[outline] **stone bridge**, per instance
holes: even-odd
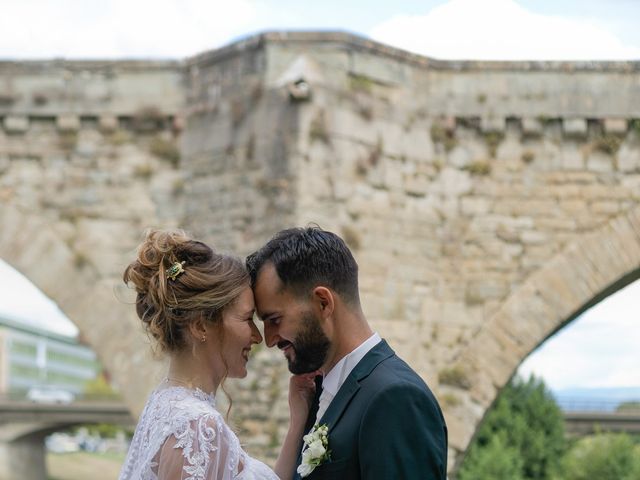
[[[161,363],[153,359],[133,313],[132,297],[119,280],[146,226],[182,226],[220,248],[245,255],[282,227],[315,222],[344,236],[360,264],[363,305],[372,324],[432,387],[442,403],[450,430],[450,465],[454,468],[490,405],[519,365],[535,348],[586,309],[640,276],[640,62],[449,62],[417,56],[344,33],[261,33],[220,49],[175,62],[79,61],[0,62],[0,256],[28,277],[62,307],[106,365],[132,411],[139,412],[148,391],[160,377]],[[249,379],[231,384],[240,434],[252,454],[272,459],[286,427],[285,366],[279,355],[263,347],[254,358]]]
[[[640,414],[638,411],[632,412],[585,412],[573,411],[571,412],[564,412],[565,432],[570,436],[581,436],[592,435],[605,432],[618,433],[626,433],[635,435],[640,434]]]
[[[47,478],[44,445],[44,439],[48,434],[74,426],[95,423],[106,423],[129,426],[134,423],[132,416],[126,407],[118,402],[109,401],[75,402],[67,405],[34,403],[0,398],[0,479],[7,480],[19,479],[38,480]]]

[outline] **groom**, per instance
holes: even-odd
[[[283,230],[275,235],[267,244],[247,258],[247,266],[251,275],[258,314],[263,321],[266,344],[270,347],[277,346],[286,357],[290,371],[295,374],[312,372],[319,369],[323,372],[322,382],[317,382],[317,400],[309,414],[307,432],[317,425],[326,425],[330,459],[322,458],[323,449],[311,449],[299,458],[298,464],[321,458],[320,464],[314,468],[307,465],[300,470],[309,480],[332,479],[403,479],[444,480],[446,476],[447,448],[447,427],[436,399],[423,381],[370,327],[361,308],[358,287],[358,266],[344,241],[333,233],[312,227]]]

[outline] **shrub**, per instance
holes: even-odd
[[[569,480],[589,480],[593,479],[604,480],[637,480],[640,476],[640,445],[636,445],[627,434],[600,434],[580,439],[568,453],[564,462],[564,474],[562,478]]]

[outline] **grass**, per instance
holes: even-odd
[[[90,478],[93,480],[111,480],[117,478],[125,456],[124,454],[107,453],[101,454],[82,452],[76,453],[58,454],[48,453],[46,459],[48,474],[48,480],[82,480]]]

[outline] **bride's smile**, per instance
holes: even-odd
[[[231,378],[244,378],[247,374],[246,366],[252,346],[262,342],[262,337],[254,321],[254,314],[255,310],[253,294],[251,289],[248,285],[235,302],[226,309],[223,314],[222,328],[222,360],[227,370],[227,376]]]

